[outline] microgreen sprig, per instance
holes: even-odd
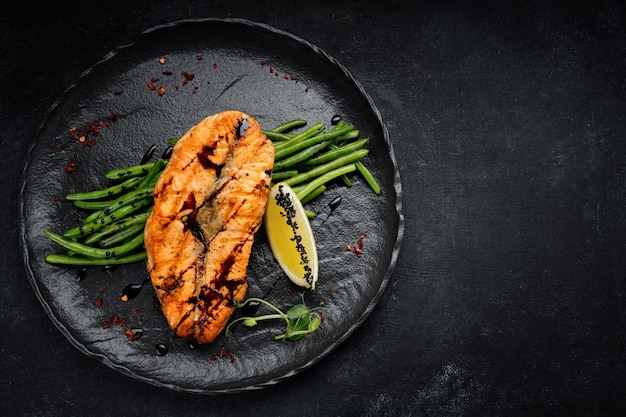
[[[269,314],[257,316],[248,316],[240,317],[230,323],[227,327],[225,333],[228,338],[232,335],[231,327],[236,323],[240,323],[248,327],[255,327],[260,321],[276,319],[283,319],[286,324],[286,332],[273,337],[276,340],[288,340],[295,341],[300,339],[306,335],[317,330],[322,322],[322,313],[323,307],[310,308],[305,304],[303,292],[301,297],[302,302],[290,308],[286,313],[271,303],[263,299],[253,297],[249,298],[242,303],[235,303],[236,308],[242,308],[251,303],[257,303],[265,305],[276,312],[275,314]]]

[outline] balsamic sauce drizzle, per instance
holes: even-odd
[[[330,211],[326,217],[322,222],[323,225],[326,220],[327,220],[340,205],[342,201],[342,197],[341,196],[337,196],[332,200],[328,203],[329,209],[330,207]]]
[[[123,299],[128,300],[135,298],[139,295],[144,285],[148,283],[151,279],[147,275],[141,283],[136,283],[127,285],[122,291],[122,295]]]
[[[156,145],[152,144],[149,148],[145,153],[142,158],[140,162],[140,165],[146,164],[152,157],[156,149]]]

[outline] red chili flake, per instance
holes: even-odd
[[[356,245],[352,246],[350,245],[346,246],[346,250],[354,252],[359,259],[362,256],[363,252],[363,239],[368,236],[367,235],[366,233],[360,235],[359,239],[357,241]]]
[[[270,73],[274,73],[274,69],[271,65],[269,68]]]
[[[214,360],[213,361],[217,360],[217,356],[215,355],[210,355],[210,360]]]
[[[325,321],[324,320],[323,312],[320,310],[318,310],[317,313],[320,318],[321,321]]]
[[[85,142],[85,146],[95,146],[96,143],[94,139],[90,139]]]
[[[192,94],[196,94],[197,91],[199,87],[198,86],[194,86],[193,89]]]
[[[188,84],[189,80],[185,78],[186,79],[183,79],[182,85],[185,86]]]
[[[152,83],[151,82],[147,84],[147,85],[149,89],[154,91],[155,89],[156,91],[156,86]]]
[[[113,94],[115,95],[119,95],[123,94],[123,90],[121,89],[117,89],[119,90],[114,90]]]
[[[101,297],[98,297],[95,301],[95,305],[99,307],[101,307],[103,305],[103,301]]]
[[[277,73],[276,71],[274,74],[275,77],[278,77],[279,75],[278,71]]]
[[[213,65],[213,69],[217,69],[217,63],[214,63]]]
[[[158,90],[158,95],[161,96],[165,94],[165,89],[164,87],[160,87]]]
[[[142,336],[142,333],[141,329],[134,329],[128,328],[125,332],[125,333],[129,340],[130,341],[132,342],[138,339]]]
[[[52,198],[53,202],[54,200],[55,202],[60,200],[59,196],[55,195],[53,195]]]
[[[263,67],[264,66],[267,64],[266,60],[261,60],[260,63]]]
[[[204,59],[204,55],[200,54],[198,54],[197,56],[196,54],[196,59],[199,60],[200,60]]]
[[[293,75],[290,75],[290,80],[296,81],[298,80],[297,76]]]
[[[172,71],[168,70],[164,70],[162,73],[164,73],[162,74],[168,76],[172,75]]]
[[[308,85],[305,89],[305,93],[307,93],[308,95],[309,89]]]
[[[61,145],[57,143],[55,145],[54,143],[54,148],[56,149],[60,149],[61,147]]]
[[[138,307],[134,307],[130,310],[134,313],[137,313],[139,311]]]
[[[181,74],[183,75],[186,80],[190,81],[194,79],[195,75],[196,74],[185,72],[187,71],[183,71]]]
[[[283,77],[285,80],[289,80],[289,75],[285,73],[284,72]]]
[[[287,290],[290,296],[293,296],[294,294],[293,290],[291,288],[287,288],[289,289]]]
[[[122,327],[125,321],[125,319],[124,318],[117,315],[115,315],[112,321],[114,325],[115,323],[118,327]]]
[[[109,328],[110,324],[108,321],[105,321],[102,323],[102,327],[105,329]]]
[[[235,354],[232,352],[230,352],[230,363],[234,363],[235,361]]]
[[[220,349],[219,356],[220,357],[224,357],[228,355],[229,354],[227,350],[223,347]]]
[[[77,165],[75,161],[72,161],[66,166],[65,170],[68,174],[69,173],[76,171],[77,167]]]
[[[174,87],[177,91],[179,89],[179,85],[177,84],[175,84]]]
[[[67,146],[62,149],[66,151],[71,151],[72,149],[71,147]]]
[[[151,80],[152,83],[155,83],[159,81],[159,78],[157,77],[153,77]]]

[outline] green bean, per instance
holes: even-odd
[[[306,147],[302,150],[284,159],[276,161],[274,164],[274,169],[280,170],[282,169],[291,167],[309,159],[318,152],[327,147],[331,142],[329,141],[323,141],[325,142],[318,143],[311,146]]]
[[[348,176],[344,174],[345,175],[341,175],[340,177],[344,184],[348,187],[352,187],[352,182]]]
[[[88,245],[96,243],[107,236],[120,232],[128,228],[133,227],[138,225],[143,227],[152,210],[152,206],[145,212],[135,214],[103,227],[99,231],[89,234],[83,242]]]
[[[131,240],[121,245],[115,247],[103,249],[90,246],[65,238],[62,236],[49,231],[45,231],[46,236],[59,245],[77,254],[94,258],[103,258],[105,259],[112,258],[127,254],[143,244],[144,238],[143,234],[140,234]]]
[[[65,199],[72,200],[95,200],[103,198],[110,197],[114,196],[131,189],[141,181],[141,179],[137,177],[132,177],[119,184],[114,185],[104,189],[94,191],[86,192],[72,193],[67,195]]]
[[[100,211],[107,208],[111,204],[111,200],[101,201],[89,201],[77,200],[72,203],[78,208],[89,210],[96,210]]]
[[[280,181],[294,176],[298,174],[298,170],[287,170],[285,171],[273,172],[272,177],[272,182],[276,183]]]
[[[281,133],[292,129],[296,127],[302,126],[307,124],[307,121],[303,119],[295,119],[283,123],[271,129],[272,132]]]
[[[297,197],[301,200],[319,187],[332,180],[342,175],[350,173],[355,171],[356,167],[354,163],[345,165],[327,172],[311,181],[308,185],[298,192],[296,192]]]
[[[105,176],[108,179],[115,180],[128,178],[133,177],[142,176],[148,173],[148,172],[156,162],[154,161],[145,164],[135,165],[130,167],[118,169],[113,170],[106,173]]]
[[[318,165],[324,163],[329,162],[341,156],[361,148],[368,144],[369,140],[367,137],[363,139],[359,140],[339,147],[331,145],[332,149],[325,152],[313,158],[307,160],[303,162],[303,165]]]
[[[301,141],[317,135],[324,130],[324,125],[321,123],[317,123],[306,130],[296,135],[287,141],[279,142],[274,145],[277,151],[283,147],[288,147],[298,143]]]
[[[287,141],[291,139],[293,137],[286,134],[277,132],[262,130],[262,131],[270,140],[275,141]]]
[[[368,185],[371,187],[375,194],[380,195],[381,191],[380,187],[375,179],[369,170],[365,166],[361,161],[357,161],[355,164],[358,171],[363,177]]]
[[[344,141],[348,141],[356,139],[359,137],[360,131],[355,129],[355,130],[350,131],[336,138],[338,142]]]
[[[341,128],[346,125],[346,121],[342,119],[337,122],[339,123],[336,123],[332,130],[340,129]]]
[[[366,156],[370,151],[366,149],[359,149],[325,164],[319,165],[307,171],[301,173],[284,181],[291,186],[312,180],[312,179],[320,176],[329,171],[351,163],[353,163]]]
[[[116,221],[126,217],[149,205],[153,204],[151,195],[149,198],[145,198],[132,204],[126,205],[116,210],[105,216],[96,219],[89,223],[70,229],[63,233],[63,236],[70,239],[78,239],[78,238],[98,231],[104,227],[111,224]]]
[[[111,258],[95,258],[79,256],[56,254],[50,254],[45,258],[48,263],[62,265],[85,266],[104,266],[128,264],[138,262],[146,259],[148,254],[144,251],[133,254]]]
[[[148,186],[157,178],[158,178],[168,162],[163,159],[157,159],[154,164],[149,170],[146,175],[138,185],[137,188],[143,188]]]
[[[143,233],[145,225],[143,224],[139,224],[122,229],[108,237],[102,238],[101,240],[97,241],[100,247],[108,247],[119,244],[126,241],[131,238],[133,238],[139,233]],[[89,244],[86,240],[84,244]]]
[[[317,188],[304,197],[301,201],[302,204],[306,204],[311,201],[323,194],[327,189],[326,185],[321,185],[321,186]]]

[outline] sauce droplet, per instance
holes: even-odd
[[[259,302],[250,302],[241,308],[241,312],[242,316],[253,316],[258,311],[260,304]]]
[[[77,275],[77,281],[79,282],[83,280],[87,277],[87,269],[86,267],[82,267],[78,270]]]
[[[164,151],[162,155],[162,159],[169,159],[171,156],[173,150],[173,146],[168,146]]]
[[[334,198],[328,205],[331,211],[330,212],[331,214],[338,208],[342,201],[342,197],[340,196],[338,196]]]
[[[328,204],[330,211],[322,223],[323,224],[330,216],[340,205],[342,201],[342,197],[341,196],[337,196],[332,200]]]
[[[122,291],[122,300],[125,301],[137,297],[140,293],[144,285],[150,281],[148,275],[141,283],[131,284],[127,285]]]
[[[334,115],[331,119],[331,124],[333,125],[337,125],[342,119],[343,118],[339,115]]]
[[[159,343],[155,345],[154,350],[154,355],[157,356],[163,356],[167,354],[168,350],[168,346],[162,343]]]
[[[152,157],[156,149],[156,145],[151,145],[150,147],[143,156],[141,160],[140,164],[144,164],[148,162]]]

